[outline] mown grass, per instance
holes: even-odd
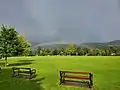
[[[59,71],[61,70],[80,71],[85,71],[92,72],[94,76],[94,86],[95,90],[120,90],[120,57],[116,56],[104,57],[101,56],[97,57],[92,56],[86,57],[88,56],[79,57],[61,56],[50,56],[40,57],[37,56],[33,57],[13,57],[8,59],[10,66],[6,67],[7,68],[3,67],[3,64],[4,60],[0,60],[0,64],[3,68],[3,69],[0,74],[0,90],[87,90],[85,89],[80,87],[66,86],[59,86]],[[28,80],[24,78],[12,78],[12,71],[11,67],[14,67],[12,66],[23,67],[28,67],[35,68],[37,71],[37,77],[31,80]]]

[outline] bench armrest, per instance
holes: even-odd
[[[35,74],[36,72],[36,70],[35,69],[30,70],[33,71],[31,72]]]

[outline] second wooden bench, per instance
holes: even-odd
[[[93,76],[92,73],[89,73],[89,72],[72,72],[72,71],[60,71],[60,84],[65,83],[65,79],[79,79],[80,80],[88,81],[89,85],[90,88],[92,88],[93,85],[93,79],[92,78],[93,78]],[[75,75],[75,74],[78,74],[78,75]],[[78,76],[79,75],[79,76]],[[84,76],[83,76],[84,75]]]

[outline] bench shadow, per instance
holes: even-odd
[[[89,82],[87,81],[82,81],[70,80],[65,80],[65,82],[60,85],[63,85],[74,86],[78,87],[89,88]]]
[[[14,78],[20,78],[29,79],[30,76],[27,74],[20,74],[13,77]],[[39,75],[35,74],[36,75],[32,76],[32,79],[37,77]],[[44,77],[43,79],[45,79]],[[42,78],[41,77],[41,79],[42,79]]]
[[[32,62],[36,60],[34,60],[20,60],[16,62],[29,62],[27,61]]]
[[[0,67],[4,67],[5,66],[5,62],[0,62]]]
[[[7,66],[17,66],[26,65],[33,64],[31,63],[35,60],[20,60],[15,63],[10,64]]]
[[[16,63],[10,64],[7,66],[17,66],[26,65],[33,64],[31,62],[28,62],[24,63]]]
[[[40,85],[42,85],[42,81],[46,78],[41,78],[28,80],[23,78],[13,78],[12,75],[12,69],[10,68],[5,68],[7,69],[2,69],[0,72],[0,89],[3,90],[46,90]]]

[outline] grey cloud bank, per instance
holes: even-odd
[[[38,42],[49,41],[65,41],[72,42],[70,41],[77,42],[100,42],[109,41],[113,40],[120,39],[120,34],[119,36],[120,30],[120,1],[118,0],[0,0],[0,24],[2,24],[2,23],[15,26],[15,27],[19,33],[23,33],[27,39],[34,41],[40,41]]]

